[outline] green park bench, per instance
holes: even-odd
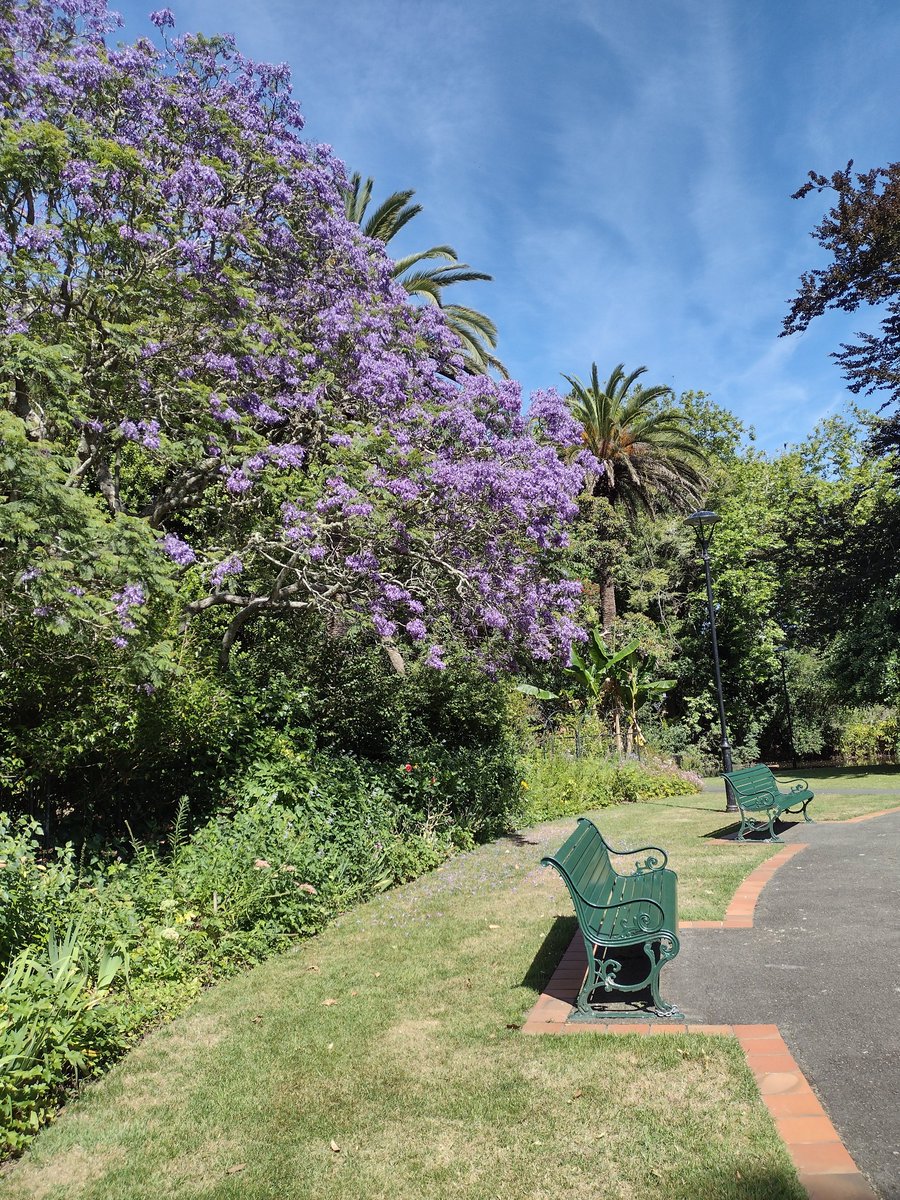
[[[760,832],[768,827],[770,841],[780,841],[774,830],[774,822],[784,813],[802,814],[806,823],[813,823],[807,812],[807,805],[814,796],[806,781],[801,779],[787,779],[783,781],[791,790],[784,792],[769,768],[760,764],[727,773],[723,776],[727,792],[734,800],[741,812],[741,824],[737,840],[746,841],[745,833]]]
[[[597,1002],[591,1003],[591,995],[598,987],[609,993],[630,994],[649,990],[654,1004],[642,1003],[648,1012],[661,1017],[679,1017],[678,1009],[660,1000],[658,979],[662,966],[677,955],[679,947],[676,895],[677,875],[666,867],[667,854],[653,845],[623,852],[609,846],[593,822],[583,816],[555,855],[543,857],[542,865],[555,867],[566,883],[574,905],[587,956],[588,969],[575,1006],[580,1016],[628,1016],[631,1012],[604,1012]],[[633,858],[630,871],[623,873],[614,868],[610,855]],[[649,971],[645,970],[638,954],[621,953],[632,948],[642,948],[649,962]]]

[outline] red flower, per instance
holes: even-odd
[[[403,769],[408,772],[412,771],[413,768],[411,763],[406,763]]]

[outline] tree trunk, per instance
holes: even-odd
[[[621,727],[620,710],[617,704],[613,714],[613,719],[614,733],[617,751],[620,758],[623,756],[623,743]]]

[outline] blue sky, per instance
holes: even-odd
[[[561,384],[561,372],[587,377],[595,360],[604,378],[617,363],[648,367],[647,382],[703,390],[757,428],[759,446],[770,450],[804,437],[819,419],[840,409],[849,397],[829,352],[858,329],[874,327],[873,314],[828,314],[803,335],[779,340],[779,327],[801,272],[825,260],[808,233],[825,209],[821,198],[789,199],[811,168],[829,174],[853,158],[860,171],[900,158],[900,5],[891,0],[511,0],[169,0],[180,31],[233,32],[247,55],[290,64],[311,139],[330,143],[349,167],[376,178],[376,198],[412,186],[424,209],[397,243],[397,253],[449,242],[466,262],[494,275],[494,282],[458,286],[452,298],[489,312],[500,328],[499,354],[525,391]],[[128,38],[146,31],[150,4],[120,3]]]

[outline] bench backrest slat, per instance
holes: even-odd
[[[594,903],[604,903],[614,885],[616,873],[611,864],[608,848],[602,836],[592,822],[585,818],[580,818],[576,828],[556,854],[543,859],[557,867],[566,882],[577,906],[580,898]]]
[[[763,764],[728,772],[725,777],[738,792],[749,792],[775,789],[777,785],[770,769]]]

